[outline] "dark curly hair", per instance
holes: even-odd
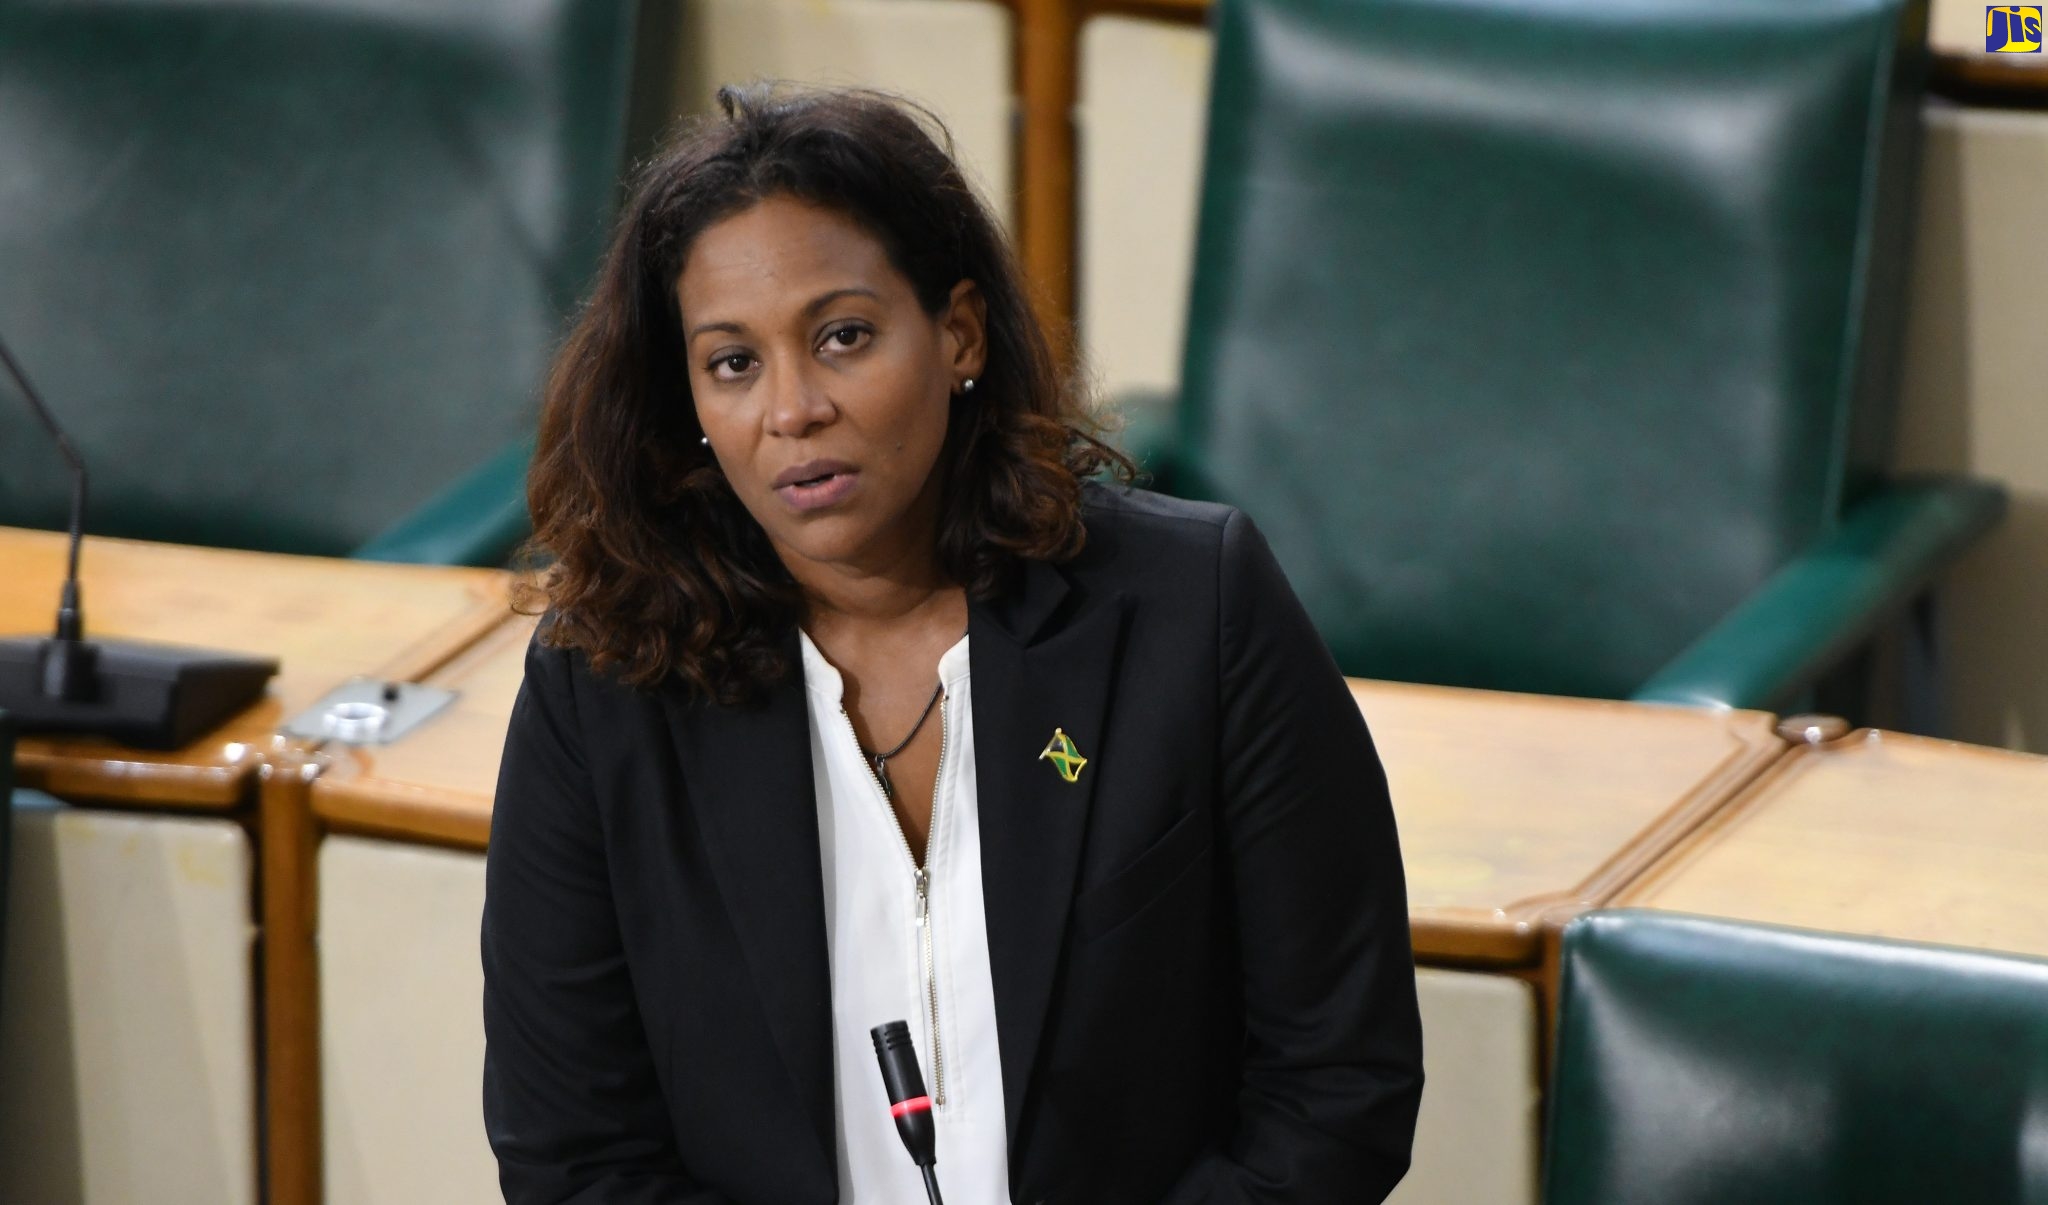
[[[941,459],[940,566],[974,598],[985,599],[1008,589],[1022,560],[1064,561],[1083,547],[1082,481],[1101,472],[1131,480],[1133,464],[1106,443],[1077,386],[1064,375],[998,226],[953,162],[943,128],[930,114],[884,94],[850,90],[786,90],[759,86],[719,91],[721,114],[696,121],[640,172],[589,299],[551,368],[528,486],[535,558],[551,562],[521,599],[522,610],[548,609],[543,641],[584,652],[593,668],[645,689],[675,676],[700,697],[741,704],[792,671],[789,638],[803,611],[798,587],[702,445],[689,386],[675,285],[694,240],[709,226],[770,197],[787,196],[846,214],[877,239],[929,314],[939,315],[959,281],[973,280],[986,300],[987,359],[978,390],[953,400]]]

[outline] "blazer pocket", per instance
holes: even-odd
[[[1204,861],[1215,840],[1206,813],[1199,810],[1185,814],[1132,861],[1105,880],[1083,890],[1075,899],[1073,910],[1076,935],[1083,939],[1099,936],[1129,920],[1169,890],[1199,862]]]

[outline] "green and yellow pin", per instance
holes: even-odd
[[[1050,760],[1063,779],[1069,783],[1077,782],[1080,771],[1087,763],[1088,759],[1080,755],[1072,740],[1060,728],[1056,728],[1051,740],[1039,756],[1039,760]]]

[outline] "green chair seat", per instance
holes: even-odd
[[[1563,943],[1560,1024],[1550,1097],[1544,1201],[1552,1205],[2009,1205],[2048,1200],[2048,1150],[2041,1139],[2048,1112],[2048,961],[1641,911],[1591,913],[1568,926]]]

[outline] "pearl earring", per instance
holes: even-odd
[[[700,444],[703,446],[708,448],[710,446],[710,442],[708,435],[700,438]]]
[[[976,382],[974,378],[967,378],[962,382],[961,389],[963,395],[972,393],[976,387]]]

